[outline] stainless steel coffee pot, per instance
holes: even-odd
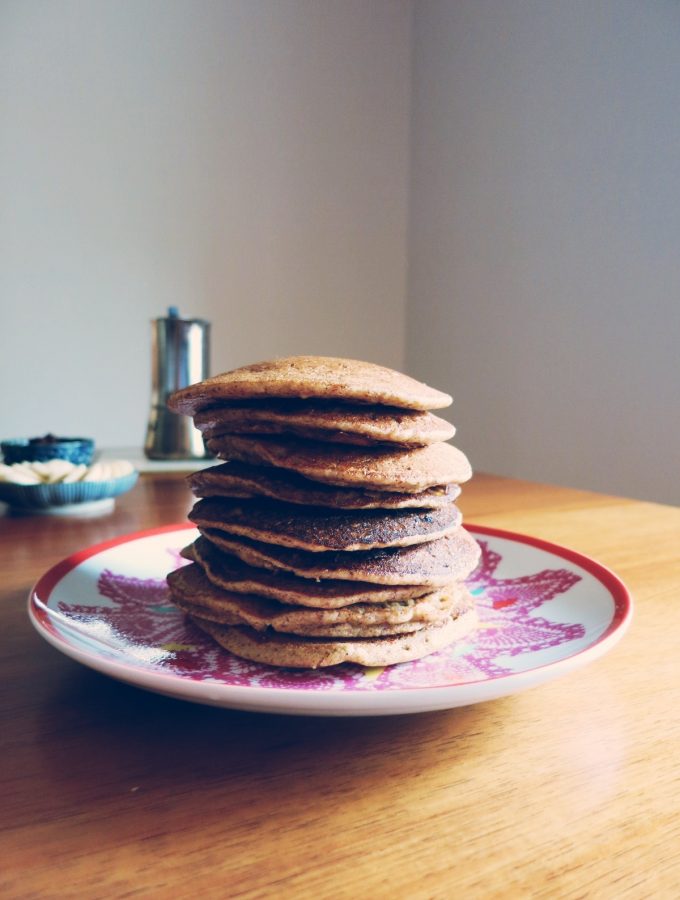
[[[171,412],[166,405],[169,395],[176,390],[205,379],[209,376],[210,335],[210,323],[206,320],[181,318],[176,307],[169,307],[167,316],[152,320],[152,397],[144,451],[148,458],[159,460],[201,459],[210,455],[206,450],[201,433],[194,426],[191,418]]]

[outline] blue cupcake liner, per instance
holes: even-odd
[[[138,479],[139,472],[135,471],[127,475],[114,479],[103,481],[24,485],[0,482],[0,501],[19,509],[41,509],[93,501],[115,497],[130,490]]]

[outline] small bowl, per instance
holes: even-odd
[[[54,459],[64,459],[76,465],[81,464],[90,465],[94,455],[95,443],[93,439],[87,438],[53,437],[49,435],[44,439],[15,439],[3,441],[0,444],[5,464],[10,465],[21,462],[47,462]]]
[[[113,498],[130,490],[138,480],[138,472],[134,471],[120,477],[102,481],[23,485],[0,481],[0,500],[18,510],[47,510],[51,508],[78,505]]]

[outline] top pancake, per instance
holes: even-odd
[[[194,423],[206,439],[228,434],[289,434],[308,439],[355,445],[371,445],[381,441],[402,446],[420,446],[450,439],[455,433],[455,426],[429,412],[385,407],[369,407],[320,401],[276,400],[246,402],[207,408],[196,413]]]
[[[367,362],[329,357],[299,356],[257,363],[218,375],[175,392],[168,400],[168,407],[175,412],[193,416],[200,410],[224,401],[273,397],[306,399],[317,398],[384,405],[417,410],[439,409],[450,405],[452,397],[391,369]]]
[[[447,443],[439,443],[408,450],[379,447],[371,449],[342,446],[310,441],[231,435],[225,435],[208,441],[208,448],[222,459],[232,459],[256,465],[267,465],[294,471],[312,480],[334,485],[365,488],[395,492],[418,492],[437,485],[466,482],[471,477],[472,471],[468,460],[461,451]]]

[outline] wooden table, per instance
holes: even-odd
[[[181,479],[148,476],[118,503],[114,514],[97,520],[0,517],[2,560],[2,798],[0,804],[0,896],[5,897],[256,897],[447,898],[451,897],[668,898],[680,897],[680,509],[481,475],[464,490],[461,505],[468,521],[512,529],[561,543],[597,558],[624,578],[636,599],[636,617],[626,639],[608,656],[564,678],[502,700],[454,710],[403,717],[347,719],[289,718],[227,711],[164,698],[112,681],[60,655],[31,629],[25,611],[26,593],[38,574],[72,551],[126,532],[182,520],[192,502]]]

